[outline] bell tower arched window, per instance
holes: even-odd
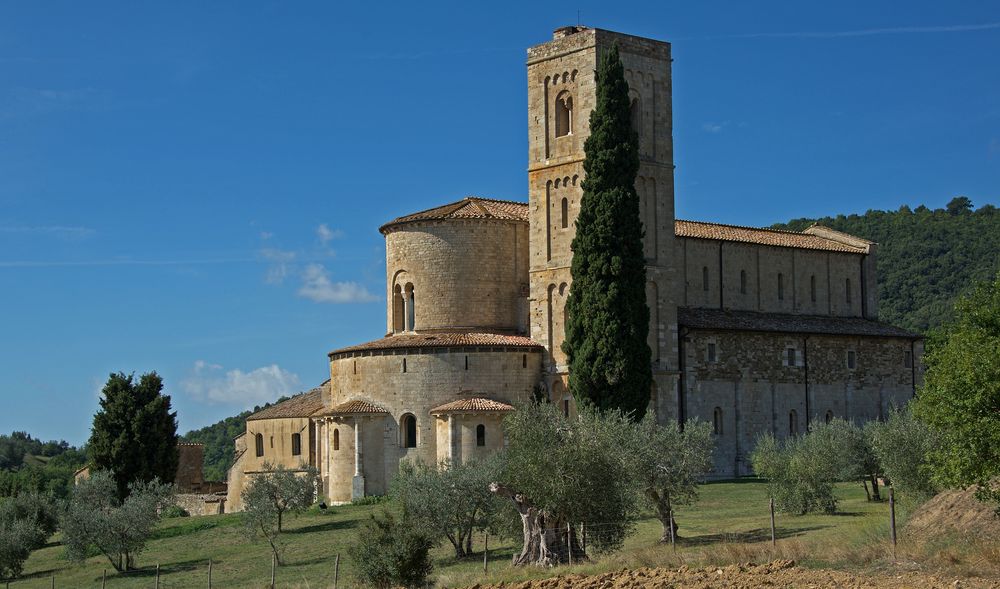
[[[404,318],[405,310],[403,295],[401,285],[396,284],[393,291],[392,302],[393,333],[399,333],[405,330]]]
[[[403,290],[404,294],[405,320],[405,331],[415,331],[415,297],[413,283],[407,283]]]
[[[557,95],[555,102],[555,133],[556,137],[560,137],[572,134],[573,118],[573,99],[571,95],[567,90]]]

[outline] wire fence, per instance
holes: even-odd
[[[248,587],[245,581],[234,581],[237,571],[210,559],[197,562],[172,563],[162,566],[158,564],[133,570],[119,572],[112,569],[104,569],[101,575],[82,585],[78,579],[61,581],[57,573],[36,573],[21,578],[0,582],[0,589],[75,589],[82,588],[119,589],[130,588],[171,589]],[[331,587],[335,589],[352,585],[341,578],[341,554],[336,554],[330,557],[330,575],[319,584],[299,578],[282,579],[282,569],[272,555],[269,578],[261,578],[254,586],[275,589],[282,587]],[[622,522],[583,522],[575,524],[568,522],[559,541],[574,547],[557,556],[573,564],[574,553],[586,555],[588,531],[592,534],[604,530],[622,527]],[[745,533],[722,534],[714,537],[716,541],[730,540],[749,542],[769,541],[774,548],[783,535],[777,529],[774,499],[770,499],[767,508],[770,526],[768,536],[763,529]],[[891,547],[892,561],[896,562],[897,537],[896,520],[896,504],[893,489],[889,487],[888,505],[889,543]],[[482,536],[483,560],[483,575],[489,575],[490,553],[490,535],[486,533]],[[679,543],[674,522],[674,511],[669,512],[669,543],[675,552]]]

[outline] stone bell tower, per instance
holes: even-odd
[[[650,395],[659,420],[676,418],[678,367],[676,304],[680,290],[674,231],[674,200],[671,83],[671,48],[669,43],[581,26],[557,28],[551,41],[528,49],[527,65],[528,83],[530,266],[530,336],[549,350],[545,380],[552,401],[569,409],[566,358],[560,347],[564,339],[565,305],[571,281],[571,247],[582,194],[584,143],[589,134],[589,116],[596,103],[595,71],[601,54],[617,43],[630,89],[633,124],[639,135],[640,166],[636,183],[645,235],[644,239],[647,279],[646,295],[650,310],[649,344],[652,351],[654,388]]]

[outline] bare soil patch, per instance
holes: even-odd
[[[956,532],[967,535],[995,539],[1000,538],[1000,520],[995,513],[994,506],[977,500],[974,495],[975,488],[964,490],[950,490],[940,493],[916,509],[907,523],[904,533],[920,538],[928,538]]]
[[[800,568],[791,560],[779,560],[762,564],[749,563],[719,567],[666,569],[662,568],[644,568],[592,575],[567,574],[552,578],[497,585],[475,585],[471,589],[642,589],[650,588],[663,589],[673,588],[696,589],[720,588],[733,589],[800,587],[815,589],[851,588],[856,589],[886,589],[951,587],[974,588],[1000,587],[1000,583],[978,579],[947,579],[924,573],[908,571],[891,574],[880,573],[872,575],[830,570]]]

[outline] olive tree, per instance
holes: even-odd
[[[672,527],[676,534],[676,523],[672,516],[675,505],[688,505],[697,499],[697,486],[713,468],[712,458],[715,442],[711,426],[707,422],[688,421],[683,429],[676,423],[659,426],[653,417],[648,415],[634,430],[635,437],[631,445],[634,471],[641,492],[654,509],[662,527],[661,542],[669,541]]]
[[[550,404],[527,404],[505,418],[504,426],[509,442],[502,469],[489,490],[509,500],[520,515],[523,547],[513,560],[514,565],[549,565],[587,557],[573,525],[586,525],[587,546],[599,551],[617,549],[634,527],[640,508],[632,460],[628,458],[634,438],[635,423],[617,411],[601,414],[584,408],[578,418],[567,419]]]
[[[885,422],[869,424],[868,434],[873,451],[883,472],[894,488],[907,500],[914,502],[920,502],[933,496],[938,489],[932,478],[929,455],[939,444],[938,437],[928,425],[916,418],[910,407],[900,409],[892,408]]]
[[[378,516],[373,515],[361,529],[354,544],[349,549],[349,555],[354,565],[356,578],[363,586],[384,589],[399,587],[412,588],[425,587],[433,566],[429,553],[434,544],[430,535],[404,513],[402,518],[397,518],[387,511]]]
[[[295,471],[265,463],[262,473],[254,475],[242,492],[241,496],[244,506],[243,519],[246,532],[252,538],[262,536],[267,540],[278,563],[282,565],[280,536],[285,515],[291,513],[300,513],[312,505],[316,496],[317,480],[317,470],[311,466]]]
[[[502,500],[489,491],[489,483],[495,480],[500,466],[499,456],[487,460],[455,464],[444,462],[435,467],[419,463],[403,462],[392,484],[391,494],[402,506],[409,519],[436,539],[446,538],[453,546],[457,559],[472,554],[472,536],[474,531],[488,529],[503,507]]]
[[[135,568],[135,558],[144,550],[146,543],[160,519],[160,510],[173,503],[172,486],[163,484],[155,479],[149,482],[134,482],[128,486],[128,494],[124,500],[119,500],[117,483],[111,472],[99,471],[79,483],[73,491],[61,523],[68,555],[71,559],[81,561],[94,549],[105,555],[113,567],[120,572]]]

